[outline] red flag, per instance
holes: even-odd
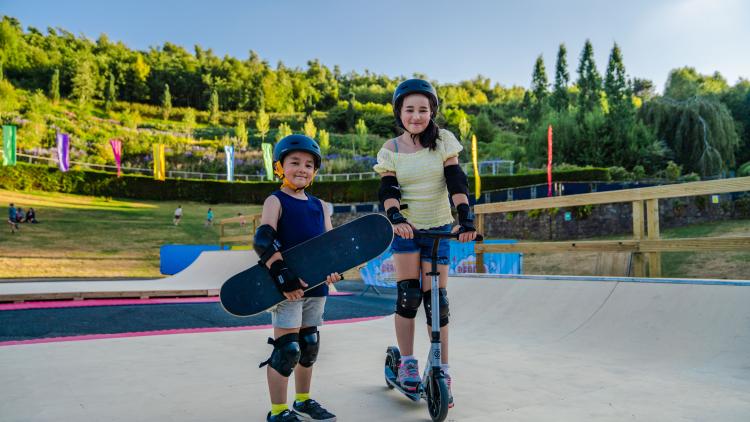
[[[116,139],[112,139],[110,142],[117,167],[117,177],[122,177],[121,166],[122,146],[122,142]]]
[[[548,197],[552,197],[552,168],[553,146],[552,127],[550,124],[548,127],[548,155],[547,170],[548,192]]]

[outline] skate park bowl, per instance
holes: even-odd
[[[654,277],[660,269],[650,257],[669,248],[736,250],[747,247],[747,238],[658,239],[658,219],[643,220],[658,210],[658,203],[648,206],[650,192],[633,194],[619,192],[617,198],[640,203],[640,234],[631,239],[605,244],[550,242],[548,246],[523,242],[506,245],[476,245],[477,252],[498,248],[573,250],[619,246],[618,252],[633,253],[635,277],[511,276],[476,274],[452,276],[448,285],[451,319],[449,355],[455,403],[446,420],[465,421],[750,421],[750,280],[672,279]],[[272,332],[265,326],[168,335],[133,336],[76,341],[12,342],[0,343],[0,370],[4,381],[0,389],[0,419],[12,421],[103,420],[152,421],[263,420],[270,406],[264,370],[257,367],[272,351],[265,341]],[[330,323],[321,328],[321,348],[313,379],[312,396],[344,421],[419,421],[430,420],[424,402],[415,403],[385,386],[383,368],[386,348],[395,344],[393,315],[344,323]],[[691,185],[689,195],[750,190],[750,181],[746,178],[723,180],[724,185]],[[416,320],[415,352],[422,370],[429,346],[424,315],[420,310]],[[183,278],[210,278],[209,266],[227,267],[215,259],[202,272]],[[540,201],[569,200],[575,196],[536,200]],[[229,254],[233,252],[203,252],[207,254]],[[478,215],[490,208],[477,207]],[[290,381],[289,398],[295,389]]]

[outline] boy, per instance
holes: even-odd
[[[283,181],[281,188],[270,195],[264,202],[260,226],[255,233],[254,248],[287,300],[271,310],[275,337],[268,342],[274,346],[272,354],[260,367],[267,365],[267,378],[272,407],[267,416],[267,422],[284,422],[305,420],[333,422],[337,418],[309,396],[312,374],[312,365],[317,359],[320,337],[317,327],[322,325],[323,312],[329,284],[340,280],[341,276],[335,273],[329,275],[325,284],[304,293],[307,283],[296,276],[286,265],[283,259],[283,251],[332,229],[330,217],[324,210],[322,201],[305,192],[305,188],[311,184],[321,163],[320,148],[314,140],[302,135],[290,135],[279,141],[274,149],[275,174]],[[296,395],[292,410],[287,405],[287,393],[288,377],[294,372]]]

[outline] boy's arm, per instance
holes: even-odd
[[[326,232],[332,230],[332,228],[331,215],[327,212],[328,208],[328,204],[324,201],[321,199],[320,201],[323,209],[324,219],[325,230]]]
[[[275,196],[271,195],[264,201],[261,218],[260,225],[269,225],[275,230],[276,230],[281,211],[281,205],[279,199]],[[266,262],[265,264],[269,269],[272,263],[282,258],[281,253],[276,251]]]

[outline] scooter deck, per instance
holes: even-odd
[[[388,383],[390,385],[403,394],[408,398],[414,402],[418,402],[422,396],[421,391],[422,391],[421,384],[418,387],[416,392],[406,391],[398,382],[396,376],[391,369],[386,367],[385,370],[385,376]]]

